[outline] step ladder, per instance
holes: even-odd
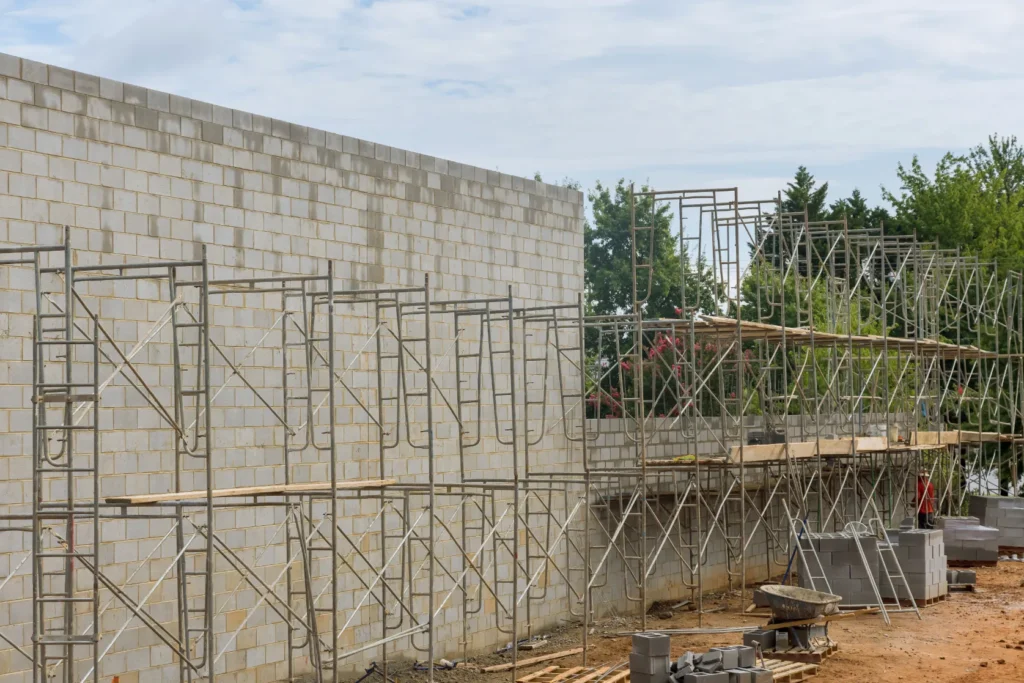
[[[825,574],[824,569],[813,543],[813,535],[802,517],[794,518],[786,501],[782,499],[781,503],[786,516],[791,535],[794,541],[794,546],[800,558],[800,573],[805,572],[812,590],[831,593],[832,589]],[[815,567],[818,573],[814,575]]]
[[[879,590],[877,582],[873,574],[870,570],[870,566],[860,539],[862,535],[872,535],[867,526],[859,522],[854,521],[848,523],[844,526],[844,530],[852,536],[860,556],[881,614],[886,625],[891,625],[891,620]]]
[[[874,500],[869,497],[868,502],[873,515],[869,520],[868,529],[873,529],[878,541],[881,568],[884,573],[888,587],[897,600],[896,608],[888,610],[892,612],[914,612],[919,619],[923,619],[916,601],[911,592],[909,584],[903,571],[894,547],[889,538]],[[906,595],[911,607],[903,607],[899,601],[902,594]]]

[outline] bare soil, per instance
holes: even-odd
[[[867,615],[834,622],[830,627],[830,637],[839,644],[839,651],[821,664],[815,683],[883,683],[905,681],[916,683],[949,682],[1024,682],[1024,563],[1004,562],[995,567],[978,569],[978,591],[971,593],[952,593],[948,599],[921,609],[921,619],[912,613],[892,614],[892,627],[886,627],[880,615]],[[617,665],[626,661],[630,648],[630,638],[613,634],[637,629],[641,623],[635,616],[606,619],[593,628],[589,638],[593,647],[588,651],[587,665]],[[702,627],[717,627],[764,624],[766,617],[743,613],[738,593],[705,597],[705,610],[725,605],[725,611],[704,615]],[[741,634],[673,635],[673,655],[741,642]],[[485,683],[511,680],[511,672],[483,674],[461,665],[454,671],[438,672],[436,679],[444,683]],[[649,629],[697,627],[697,616],[691,611],[670,613],[655,607],[647,620]],[[550,645],[520,655],[520,660],[580,645],[582,629],[568,627],[551,634]],[[546,665],[578,666],[583,660],[577,656],[519,669],[519,676]],[[406,670],[392,676],[402,682],[426,679],[425,675]],[[492,655],[473,662],[485,665],[508,660],[507,655]]]

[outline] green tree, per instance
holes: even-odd
[[[827,182],[818,187],[814,176],[808,171],[806,167],[801,165],[798,168],[793,181],[787,184],[787,188],[783,194],[782,210],[787,213],[795,213],[807,210],[809,221],[817,221],[827,218],[826,206],[828,190]]]
[[[887,233],[891,233],[894,227],[892,219],[885,207],[870,207],[860,190],[855,188],[849,198],[835,200],[831,205],[828,214],[829,220],[841,220],[846,217],[849,229],[853,230],[867,228],[878,228],[884,225]]]
[[[979,146],[965,156],[946,155],[937,163],[933,178],[925,172],[915,155],[908,168],[900,164],[897,173],[901,186],[899,195],[883,188],[884,197],[894,206],[897,220],[916,229],[919,238],[926,241],[936,240],[944,248],[961,248],[966,254],[975,254],[984,261],[996,260],[1001,271],[1024,269],[1024,155],[1013,138],[1001,140],[992,137],[988,146]]]
[[[1000,138],[994,134],[988,137],[987,145],[980,145],[970,151],[966,160],[967,165],[988,189],[996,193],[1000,201],[1024,207],[1024,197],[1021,193],[1024,188],[1024,149],[1019,144],[1016,137]]]
[[[585,283],[589,313],[605,315],[632,311],[633,303],[630,221],[630,188],[621,178],[613,189],[598,183],[588,195],[592,208],[594,224],[584,224]],[[686,278],[687,306],[709,311],[715,309],[715,296],[710,271],[702,260],[693,265],[684,253],[681,259],[678,237],[671,232],[672,215],[666,202],[656,204],[650,196],[638,199],[636,210],[636,226],[653,226],[651,231],[638,234],[636,253],[638,263],[647,264],[649,259],[649,240],[653,240],[653,258],[645,314],[649,318],[675,318],[682,301],[682,281]],[[642,299],[648,292],[648,275],[645,268],[638,271],[638,293]]]

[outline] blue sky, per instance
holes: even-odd
[[[577,179],[586,187],[624,177],[665,189],[738,185],[743,199],[773,197],[801,163],[830,185],[833,199],[858,187],[873,201],[880,201],[880,183],[896,189],[895,166],[917,154],[930,165],[946,150],[961,151],[983,141],[989,133],[1019,133],[1024,103],[1020,64],[1024,62],[1024,9],[1017,0],[843,0],[701,1],[639,0],[99,0],[0,0],[0,51],[522,176],[539,170],[546,180]]]

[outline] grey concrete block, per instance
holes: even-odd
[[[737,651],[739,659],[739,666],[742,668],[746,668],[755,666],[756,660],[756,654],[754,648],[745,645],[741,646],[734,646],[734,649]]]
[[[683,679],[684,683],[730,683],[729,673],[724,672],[706,673],[696,672],[692,674],[687,674]]]
[[[957,572],[958,576],[956,582],[963,584],[976,584],[977,579],[976,576],[976,572],[972,570],[960,570]]]
[[[670,660],[668,656],[652,656],[635,653],[631,653],[629,657],[629,663],[630,671],[634,673],[653,674],[667,674],[669,670]]]
[[[776,646],[776,630],[766,630],[758,629],[743,634],[743,644],[750,647],[759,647],[762,651],[774,649]]]
[[[710,649],[709,652],[717,652],[721,654],[722,668],[727,669],[737,668],[739,665],[739,660],[738,653],[731,647],[716,647]]]
[[[770,670],[758,667],[749,669],[752,676],[751,683],[773,683],[774,679],[774,675]]]
[[[841,538],[822,538],[818,540],[819,548],[818,547],[819,552],[842,552],[847,550],[849,545],[849,540]]]
[[[670,639],[668,635],[658,633],[648,632],[646,633],[637,633],[632,636],[632,651],[637,654],[652,656],[668,657],[670,653]]]
[[[724,658],[721,652],[715,650],[711,650],[695,658],[695,664],[698,668],[711,666],[719,668],[723,668],[722,665]]]
[[[752,679],[752,674],[745,669],[737,668],[725,670],[729,677],[729,683],[749,683]]]
[[[631,681],[635,681],[638,683],[667,683],[669,679],[669,675],[667,672],[650,674],[637,672],[635,673],[631,672],[630,677]]]

